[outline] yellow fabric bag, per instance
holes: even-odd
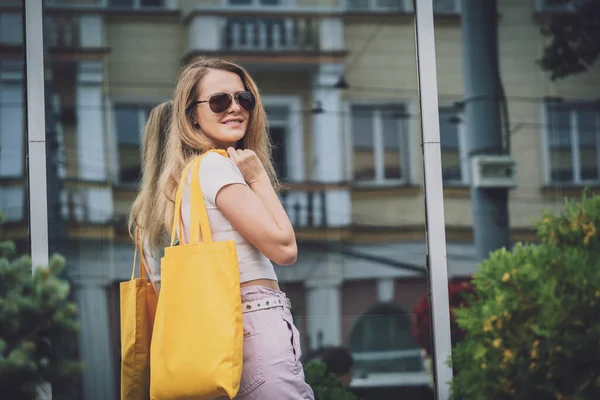
[[[146,268],[143,255],[143,248],[140,244],[140,269],[139,278],[135,278],[136,259],[138,248],[138,239],[136,243],[131,280],[120,283],[121,361],[121,400],[149,400],[150,374],[150,345],[152,333],[152,328],[157,305],[158,297],[152,285],[146,278]]]
[[[237,253],[234,241],[213,242],[199,177],[200,162],[206,153],[187,165],[181,176],[175,202],[175,212],[170,247],[165,248],[165,254],[161,261],[161,288],[151,346],[151,379],[150,394],[152,400],[180,400],[185,399],[202,400],[225,396],[233,399],[239,390],[242,368],[243,323],[241,308],[240,281]],[[190,202],[190,243],[174,245],[175,234],[180,223],[182,193],[191,169]],[[226,152],[218,150],[219,155],[227,156]]]

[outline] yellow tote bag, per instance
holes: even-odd
[[[203,155],[190,162],[182,173],[176,197],[173,227],[170,247],[165,248],[165,254],[161,261],[161,288],[151,346],[151,379],[150,394],[152,400],[180,400],[184,399],[203,400],[224,396],[234,398],[239,390],[242,368],[243,325],[241,307],[240,282],[238,260],[234,241],[213,242],[199,178],[199,166]],[[174,246],[175,233],[180,223],[182,193],[190,169],[192,176],[190,190],[190,243]],[[218,151],[223,157],[228,155],[223,151]]]
[[[146,278],[146,268],[143,255],[143,249],[140,245],[140,271],[139,278],[135,278],[136,259],[138,247],[136,240],[131,280],[120,283],[121,358],[121,400],[149,400],[150,374],[150,344],[158,297],[152,285]]]

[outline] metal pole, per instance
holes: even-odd
[[[470,157],[482,154],[501,154],[505,152],[503,141],[500,108],[502,97],[499,75],[498,48],[497,0],[463,0],[462,9],[463,66],[465,87],[466,123],[468,135],[468,153]],[[508,208],[508,189],[500,188],[471,188],[471,197],[474,241],[478,260],[487,259],[491,252],[503,247],[510,248]]]
[[[433,365],[436,399],[445,400],[450,397],[450,383],[453,377],[452,368],[446,363],[451,355],[451,339],[446,251],[446,246],[440,137],[434,29],[432,0],[413,0],[415,12],[415,23],[418,81],[422,138],[426,227],[427,262],[429,277],[430,303],[432,316],[433,358]]]
[[[27,151],[28,187],[30,235],[30,247],[32,263],[32,271],[39,267],[48,265],[49,256],[48,247],[48,219],[47,196],[45,112],[44,87],[43,14],[42,0],[25,0],[24,7],[24,25],[26,76],[26,108],[27,112],[26,131],[28,144]],[[38,387],[37,398],[42,400],[51,399],[51,388],[49,384],[43,384]]]
[[[48,246],[48,221],[47,204],[46,149],[44,79],[43,26],[42,11],[42,0],[25,0],[24,25],[25,31],[26,69],[26,100],[27,120],[26,124],[28,145],[27,154],[27,160],[29,183],[30,242],[33,269],[47,265],[49,257]]]

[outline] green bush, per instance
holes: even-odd
[[[306,381],[311,387],[313,389],[315,396],[315,400],[357,400],[357,398],[342,385],[336,377],[335,374],[330,373],[326,374],[326,364],[316,358],[307,363],[304,369]]]
[[[32,399],[37,386],[44,382],[52,384],[53,399],[77,399],[77,384],[81,369],[81,365],[72,355],[77,342],[77,334],[78,330],[75,305],[67,301],[70,290],[69,284],[59,277],[65,266],[64,260],[58,256],[52,257],[49,267],[36,269],[35,274],[31,274],[31,259],[26,256],[13,258],[15,247],[11,241],[0,242],[0,397],[11,400]]]
[[[462,400],[547,399],[600,399],[600,284],[600,250],[595,228],[600,220],[600,198],[584,199],[581,203],[570,202],[561,215],[545,214],[537,228],[542,243],[538,245],[517,245],[512,251],[498,250],[482,263],[472,281],[476,290],[467,307],[455,311],[458,324],[466,333],[465,338],[453,350],[452,361],[456,374],[453,384],[453,398]]]
[[[549,212],[544,213],[542,220],[537,222],[537,234],[543,243],[554,244],[561,248],[568,247],[583,247],[592,252],[597,256],[600,254],[600,239],[597,233],[597,228],[600,221],[600,196],[595,196],[589,199],[585,193],[584,194],[581,202],[571,201],[566,202],[565,211],[560,215],[554,215]]]

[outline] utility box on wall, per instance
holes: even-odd
[[[513,157],[509,155],[479,155],[472,158],[472,171],[473,173],[472,186],[476,188],[513,188],[517,186],[516,171],[516,163]]]

